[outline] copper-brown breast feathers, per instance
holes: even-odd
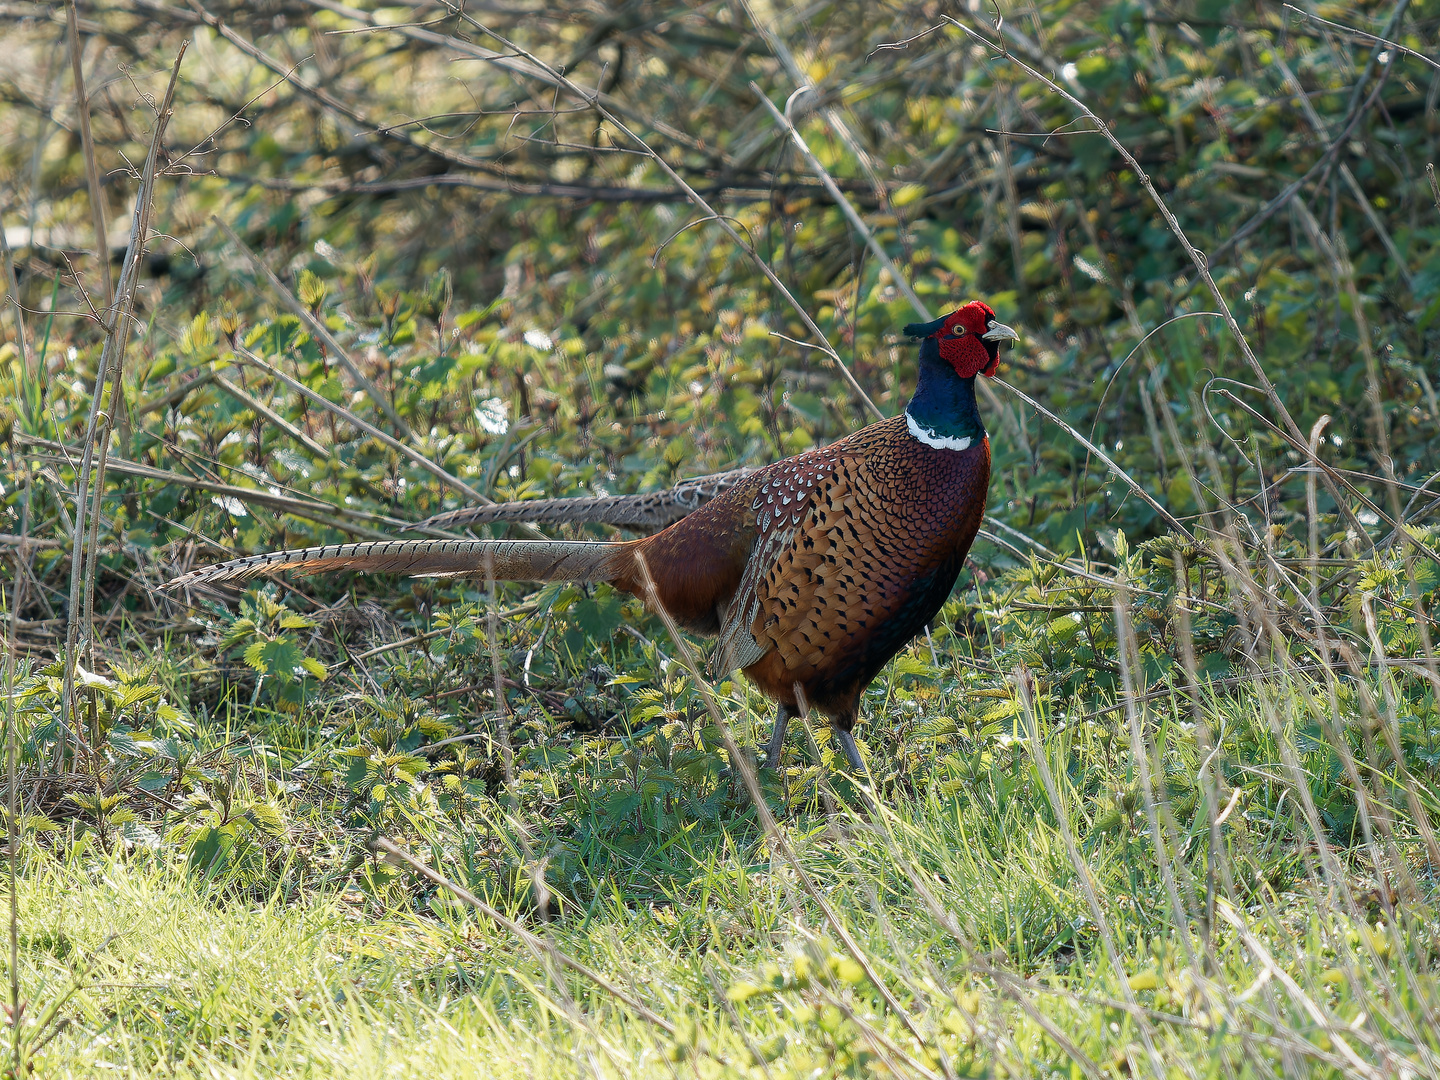
[[[913,617],[914,590],[933,580],[938,570],[957,565],[980,523],[988,475],[988,445],[964,452],[938,451],[924,447],[906,433],[903,417],[867,428],[868,438],[835,457],[833,470],[820,479],[791,539],[768,566],[756,590],[756,612],[748,627],[763,652],[776,651],[789,677],[805,685],[814,674],[854,664],[867,653],[867,644],[890,619]]]

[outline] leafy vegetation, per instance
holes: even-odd
[[[1049,0],[997,12],[898,5],[599,4],[581,8],[113,2],[80,5],[72,44],[63,7],[5,4],[0,143],[7,281],[0,360],[8,730],[17,754],[7,818],[19,911],[8,1066],[45,1075],[694,1075],[1427,1076],[1440,1072],[1440,859],[1434,462],[1440,449],[1440,190],[1435,190],[1438,8]],[[985,530],[944,612],[867,692],[859,734],[870,775],[847,776],[824,731],[796,724],[780,771],[757,769],[771,708],[740,680],[711,682],[639,601],[611,589],[328,576],[181,597],[159,589],[180,571],[233,553],[410,534],[424,517],[473,502],[638,491],[802,451],[850,432],[877,410],[896,413],[912,388],[915,360],[898,327],[977,295],[1023,331],[984,410],[996,462]],[[125,277],[131,223],[154,197],[153,238]],[[75,104],[72,50],[87,81],[93,155]],[[820,176],[758,96],[783,105]],[[99,188],[109,259],[97,259],[91,193]],[[1074,101],[1095,112],[1133,161],[1085,123]],[[169,114],[164,80],[185,43]],[[1219,301],[1259,361],[1248,365]],[[1143,182],[1175,213],[1182,245]]]

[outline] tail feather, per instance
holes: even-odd
[[[659,528],[673,524],[748,475],[750,469],[739,469],[686,480],[667,490],[633,495],[579,497],[517,501],[464,508],[434,516],[420,523],[420,527],[443,529],[463,525],[493,523],[586,524]]]
[[[198,585],[247,580],[272,571],[291,569],[310,574],[331,570],[351,570],[394,573],[412,576],[472,576],[504,580],[600,582],[613,579],[612,565],[621,546],[605,542],[506,540],[408,540],[370,542],[273,552],[246,557],[194,570],[170,581],[165,588],[180,589]]]

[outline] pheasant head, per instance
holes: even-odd
[[[903,332],[911,337],[922,339],[922,355],[933,347],[961,378],[971,378],[978,374],[993,376],[997,368],[999,344],[1003,341],[1019,337],[1014,329],[998,321],[994,311],[984,301],[973,301],[931,323],[906,325]]]

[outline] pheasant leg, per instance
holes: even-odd
[[[791,717],[791,712],[784,704],[778,705],[772,736],[767,746],[766,759],[766,767],[772,769],[778,769],[783,752],[788,723]]]
[[[865,773],[865,766],[851,732],[837,727],[832,727],[832,736],[840,746],[844,753],[851,770],[862,777]]]

